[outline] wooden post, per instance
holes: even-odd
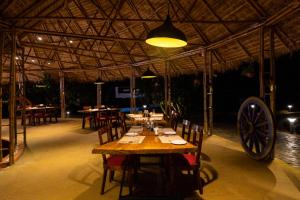
[[[2,145],[2,84],[3,68],[3,56],[4,40],[4,33],[2,32],[0,32],[0,162],[1,162],[3,158]]]
[[[212,76],[213,72],[212,65],[212,54],[210,50],[208,53],[208,68],[209,66],[208,74],[208,78],[209,90],[208,94],[209,100],[208,110],[209,120],[209,129],[208,134],[211,135],[212,135],[213,127],[213,80]]]
[[[203,112],[204,128],[203,126],[204,130],[203,129],[205,135],[206,134],[208,133],[208,122],[207,117],[208,119],[207,112],[207,53],[205,49],[204,56],[204,60],[203,77]]]
[[[265,94],[264,77],[264,27],[262,26],[259,31],[260,46],[259,63],[259,78],[260,92],[260,96],[264,101]]]
[[[19,82],[21,89],[21,91],[20,91],[22,95],[21,96],[25,98],[26,96],[25,76],[25,70],[24,66],[25,62],[24,52],[24,48],[22,48],[21,63],[20,74],[20,78]],[[27,147],[26,123],[25,110],[25,104],[26,106],[25,102],[22,106],[21,115],[22,120],[24,121],[23,126],[23,138],[24,146]]]
[[[274,40],[274,31],[272,27],[271,27],[269,31],[270,37],[269,36],[270,40],[270,83],[269,81],[270,87],[270,108],[274,115],[275,117],[276,111],[276,74],[275,57]]]
[[[130,83],[131,99],[131,113],[135,112],[136,110],[136,95],[135,80],[135,71],[133,67],[131,69],[132,71],[130,79]]]
[[[169,62],[167,61],[165,61],[165,67],[164,82],[164,93],[165,99],[164,97],[165,109],[164,107],[167,116],[170,117],[169,108],[169,91],[170,93],[169,88]]]
[[[16,129],[15,125],[16,109],[16,70],[15,62],[16,52],[16,32],[12,30],[12,46],[11,50],[10,67],[10,83],[9,102],[9,139],[10,143],[9,150],[9,163],[10,165],[14,164],[14,159],[15,143],[15,139]]]
[[[59,72],[60,82],[60,100],[61,114],[61,118],[64,119],[65,117],[65,94],[64,79],[64,74],[63,72]]]
[[[100,108],[102,104],[102,84],[98,84],[96,85],[97,89],[96,88],[97,92],[97,104],[98,108]]]

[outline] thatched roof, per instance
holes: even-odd
[[[213,71],[220,72],[236,68],[242,60],[257,60],[260,46],[259,35],[259,27],[265,27],[265,42],[264,46],[266,57],[268,57],[270,27],[273,27],[275,39],[275,51],[276,55],[293,51],[299,48],[300,36],[299,10],[300,2],[291,0],[163,0],[43,0],[1,0],[0,5],[0,26],[2,30],[8,31],[14,28],[18,35],[18,45],[24,48],[26,77],[31,80],[38,80],[45,72],[57,77],[60,70],[65,73],[65,77],[78,79],[82,81],[92,81],[97,79],[98,74],[102,74],[102,78],[106,81],[130,78],[133,68],[137,77],[149,67],[156,73],[161,75],[165,74],[165,60],[169,60],[172,74],[183,74],[201,72],[204,67],[203,50],[212,51]],[[186,34],[189,44],[183,48],[167,49],[150,46],[144,42],[148,32],[154,28],[162,24],[169,10],[174,25]],[[7,63],[10,59],[4,59]]]

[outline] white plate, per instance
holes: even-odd
[[[129,132],[124,135],[128,136],[138,136],[138,133],[134,132]]]
[[[172,140],[171,143],[173,144],[180,145],[188,143],[184,140]]]
[[[177,133],[174,131],[167,131],[163,132],[165,135],[175,135]]]

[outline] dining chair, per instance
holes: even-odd
[[[91,129],[93,121],[93,116],[90,114],[85,114],[85,116],[83,120],[86,122],[87,121],[89,121],[89,125]],[[83,106],[83,110],[87,110],[93,108],[90,106]]]
[[[175,111],[172,111],[171,114],[170,125],[173,130],[177,131],[178,122],[179,118],[179,114]]]
[[[101,188],[101,194],[104,194],[106,179],[108,171],[110,172],[110,183],[113,179],[115,169],[116,170],[121,171],[123,170],[125,166],[126,156],[124,155],[112,155],[102,154],[103,164],[103,178]],[[98,134],[100,145],[102,145],[111,142],[111,131],[109,126],[107,125],[102,127],[98,130]]]
[[[203,130],[201,126],[197,125],[193,125],[192,128],[191,134],[192,138],[189,142],[197,146],[197,152],[193,153],[179,154],[174,154],[172,160],[173,166],[182,171],[187,171],[189,175],[191,170],[193,172],[193,176],[195,180],[196,185],[200,192],[200,194],[203,194],[203,188],[201,179],[200,174],[200,170],[201,164],[200,157],[202,149],[203,134]]]
[[[191,122],[189,120],[185,120],[185,118],[182,123],[182,132],[181,134],[182,138],[189,142],[190,142],[191,129],[192,125],[191,127]]]

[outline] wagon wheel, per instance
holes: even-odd
[[[243,147],[247,154],[252,158],[256,160],[261,160],[265,159],[272,158],[276,139],[276,132],[275,132],[273,116],[270,110],[266,104],[260,99],[256,97],[248,97],[242,104],[238,112],[237,129],[240,136],[240,140]]]

